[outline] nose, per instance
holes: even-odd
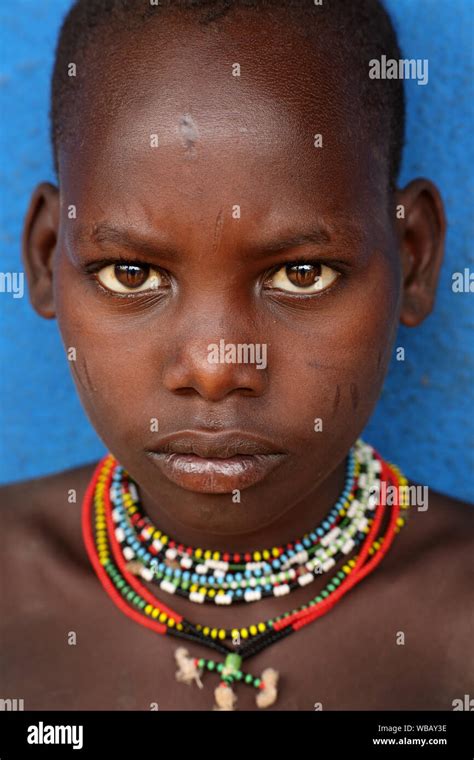
[[[243,396],[261,396],[267,387],[268,378],[267,367],[267,344],[248,340],[237,341],[233,329],[233,339],[226,338],[224,329],[220,334],[213,331],[210,339],[210,330],[203,334],[185,337],[180,340],[177,338],[168,360],[165,364],[162,377],[163,385],[172,393],[182,395],[198,395],[207,401],[218,402],[232,394],[239,394]]]

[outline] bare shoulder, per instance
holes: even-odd
[[[458,652],[460,661],[464,661],[462,652],[473,651],[474,609],[472,603],[472,590],[474,586],[474,506],[431,490],[422,505],[411,502],[407,523],[396,540],[399,547],[393,564],[389,570],[390,575],[396,578],[408,614],[413,614],[434,638],[452,647],[451,653]]]
[[[61,543],[69,550],[74,546],[78,546],[77,538],[80,527],[80,505],[96,463],[92,463],[50,475],[10,484],[0,487],[0,507],[3,525],[0,538],[2,562],[7,563],[7,568],[15,565],[18,560],[27,561],[35,557],[38,562],[43,551]]]

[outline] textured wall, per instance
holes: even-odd
[[[439,184],[446,204],[449,223],[447,249],[436,310],[426,323],[416,330],[400,329],[398,344],[405,347],[406,362],[393,362],[381,400],[364,436],[404,469],[411,478],[462,498],[472,499],[472,401],[472,320],[474,295],[451,293],[451,273],[472,265],[473,224],[469,219],[471,206],[469,169],[473,166],[472,142],[469,136],[473,124],[471,72],[467,70],[472,48],[473,0],[388,0],[406,57],[429,58],[429,85],[407,82],[408,112],[407,144],[401,182],[426,174]],[[88,422],[77,399],[54,321],[47,322],[34,315],[27,298],[13,299],[11,294],[0,293],[2,324],[0,351],[3,368],[1,375],[1,439],[0,480],[6,482],[52,472],[92,460],[103,453],[103,447]],[[53,52],[58,26],[70,0],[17,0],[1,4],[0,15],[2,32],[0,89],[2,121],[1,132],[1,271],[21,271],[19,238],[31,188],[44,178],[54,181],[48,139],[48,91]]]

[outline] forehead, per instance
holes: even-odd
[[[336,66],[328,45],[311,42],[305,32],[284,21],[249,12],[228,16],[217,27],[199,26],[188,17],[168,18],[158,24],[153,21],[132,34],[117,33],[107,45],[107,54],[100,61],[100,50],[95,47],[76,101],[77,125],[61,163],[61,185],[79,199],[86,214],[95,212],[98,205],[106,217],[112,209],[145,219],[159,212],[168,219],[194,219],[197,210],[244,204],[256,223],[277,221],[282,217],[349,213],[363,216],[374,199],[384,203],[386,168],[375,143],[361,126],[361,109],[356,86],[351,86],[351,73],[339,62]]]

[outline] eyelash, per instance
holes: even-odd
[[[85,274],[91,276],[100,291],[107,296],[117,299],[141,299],[152,296],[156,297],[162,295],[158,290],[153,292],[147,291],[124,293],[113,292],[102,284],[95,275],[104,268],[111,265],[125,265],[148,266],[170,280],[170,275],[166,270],[138,259],[132,259],[120,256],[113,259],[103,259],[86,264],[83,268]],[[304,299],[313,299],[327,294],[345,273],[348,267],[347,262],[322,260],[303,255],[296,259],[282,262],[266,271],[262,278],[264,282],[285,267],[291,267],[299,264],[320,265],[328,267],[333,270],[339,275],[333,283],[319,292],[303,293],[291,292],[268,288],[277,296]]]

